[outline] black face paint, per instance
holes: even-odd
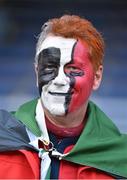
[[[38,76],[39,90],[40,96],[41,94],[42,88],[45,84],[49,84],[47,83],[52,80],[58,75],[58,71],[60,64],[60,58],[61,54],[60,53],[60,49],[58,48],[51,47],[43,50],[42,50],[40,54],[39,53],[38,62]]]
[[[68,113],[68,108],[73,94],[72,89],[74,88],[76,81],[75,77],[79,76],[83,76],[84,75],[84,71],[82,70],[78,70],[80,71],[71,71],[67,73],[68,72],[65,73],[67,77],[68,76],[70,80],[70,86],[67,96],[65,97],[65,101],[64,105],[66,114]],[[71,55],[71,61],[67,64],[66,65],[66,66],[70,64],[74,64],[74,51],[78,41],[74,44]]]
[[[66,74],[70,79],[70,87],[68,93],[68,94],[65,98],[65,104],[64,102],[65,111],[66,115],[68,112],[68,107],[72,97],[73,92],[72,91],[73,88],[75,84],[75,80],[74,76],[70,75],[71,74]],[[74,50],[77,43],[78,42],[76,42],[73,47],[72,50],[71,57],[71,61],[68,63],[73,63]]]
[[[75,82],[75,78],[71,76],[67,76],[70,78],[70,86],[67,96],[65,97],[65,101],[64,105],[65,109],[65,114],[69,113],[68,112],[68,107],[71,100],[73,94],[72,90],[74,86]]]

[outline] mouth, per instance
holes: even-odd
[[[49,94],[56,96],[63,96],[72,95],[72,93],[65,93],[57,92],[53,92],[49,91]]]

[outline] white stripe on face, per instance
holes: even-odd
[[[68,49],[71,49],[72,51],[73,46],[76,41],[76,39],[70,38],[66,38],[59,36],[55,36],[51,35],[49,36],[45,39],[40,47],[40,49],[38,49],[37,54],[36,52],[37,56],[38,56],[42,50],[49,48],[49,47],[60,48],[62,53],[66,52],[66,54],[64,56],[65,60],[68,60],[65,58],[71,57],[71,51],[68,51]]]
[[[69,77],[67,77],[64,71],[64,66],[72,60],[72,53],[74,45],[76,42],[76,40],[74,39],[70,39],[57,36],[50,36],[45,39],[45,40],[42,44],[42,45],[38,54],[44,50],[44,49],[53,48],[58,48],[60,51],[60,59],[59,66],[57,69],[58,72],[56,78],[55,76],[53,80],[49,80],[49,82],[42,87],[42,91],[41,96],[44,107],[50,111],[50,113],[57,115],[64,115],[66,110],[66,104],[65,100],[68,95],[70,87],[70,81]]]

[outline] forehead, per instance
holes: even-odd
[[[59,36],[48,36],[42,43],[39,48],[37,54],[37,55],[44,49],[48,49],[46,48],[53,47],[63,49],[63,50],[72,49],[72,48],[77,40],[72,38],[66,38]]]
[[[37,53],[38,56],[39,54],[39,53],[46,49],[56,48],[59,49],[60,53],[60,61],[64,63],[64,64],[70,61],[71,61],[72,57],[72,53],[74,46],[77,41],[76,39],[70,38],[65,38],[58,36],[48,36],[43,42],[40,47]]]
[[[70,62],[76,63],[80,64],[79,63],[83,64],[82,63],[86,64],[89,60],[88,53],[89,55],[89,50],[88,45],[80,40],[78,40],[71,38],[66,38],[59,36],[48,36],[43,42],[40,47],[37,53],[40,57],[41,54],[45,55],[42,57],[47,57],[46,59],[46,63],[49,60],[53,60],[57,61],[57,63],[65,65],[66,64]],[[47,58],[51,56],[53,58]],[[45,59],[45,58],[43,58],[43,62]]]

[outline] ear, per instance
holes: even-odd
[[[36,77],[36,85],[38,88],[38,66],[35,62],[34,66]]]
[[[93,90],[97,90],[99,87],[101,83],[103,71],[103,67],[104,66],[100,65],[95,73],[94,77]]]

